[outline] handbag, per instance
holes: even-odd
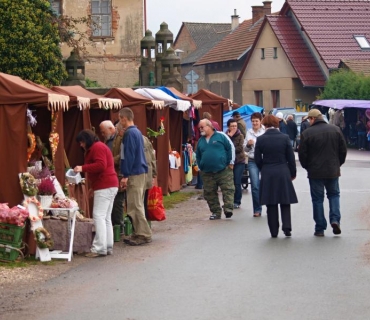
[[[165,209],[163,205],[163,196],[161,187],[155,186],[153,186],[148,192],[147,207],[148,215],[147,220],[150,221],[162,221],[166,219],[165,213]]]

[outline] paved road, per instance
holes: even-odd
[[[45,284],[45,289],[52,289],[49,303],[55,303],[55,311],[41,312],[37,319],[91,319],[161,320],[276,319],[297,319],[302,320],[323,319],[370,319],[370,247],[369,243],[370,203],[370,152],[351,151],[342,170],[341,186],[342,236],[334,236],[329,229],[324,238],[313,237],[314,228],[309,190],[305,172],[302,168],[298,167],[298,176],[294,183],[300,204],[293,206],[292,222],[293,226],[292,238],[285,238],[281,233],[277,239],[270,239],[265,212],[261,218],[252,218],[250,194],[244,193],[241,209],[230,220],[210,221],[172,238],[165,249],[160,253],[135,262],[126,263],[124,259],[108,263],[107,259],[97,259]],[[154,236],[154,241],[163,241]]]

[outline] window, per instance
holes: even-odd
[[[97,37],[102,36],[111,36],[111,24],[112,20],[111,13],[111,0],[92,0],[91,3],[92,19],[97,26],[93,25],[93,36]]]
[[[277,59],[277,47],[274,47],[273,49],[274,53],[273,58],[276,59]]]
[[[370,45],[368,41],[365,36],[355,36],[355,38],[357,42],[361,48],[362,49],[370,49]]]
[[[61,0],[50,0],[51,5],[51,9],[58,17],[61,13]]]
[[[265,49],[263,48],[261,48],[261,59],[265,59]]]
[[[279,108],[280,106],[280,94],[279,90],[272,90],[271,93],[273,108]]]
[[[255,96],[255,100],[256,102],[255,101],[256,106],[264,107],[263,106],[263,91],[254,91]]]

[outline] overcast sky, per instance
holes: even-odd
[[[231,17],[234,13],[235,8],[240,18],[240,22],[252,18],[252,11],[251,6],[258,5],[263,6],[263,0],[146,0],[147,8],[147,28],[151,30],[154,36],[159,31],[161,22],[167,22],[169,29],[174,35],[174,40],[181,26],[182,22],[225,23],[231,23]],[[272,0],[272,12],[276,12],[280,10],[286,0]]]

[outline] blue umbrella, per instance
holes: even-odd
[[[240,113],[241,118],[246,122],[247,126],[247,130],[251,128],[252,126],[250,118],[251,116],[254,112],[258,112],[262,113],[263,112],[263,108],[258,106],[252,105],[246,105],[242,106],[237,109],[225,112],[223,115],[223,131],[227,131],[227,122],[231,117],[232,119],[232,113],[236,111]]]

